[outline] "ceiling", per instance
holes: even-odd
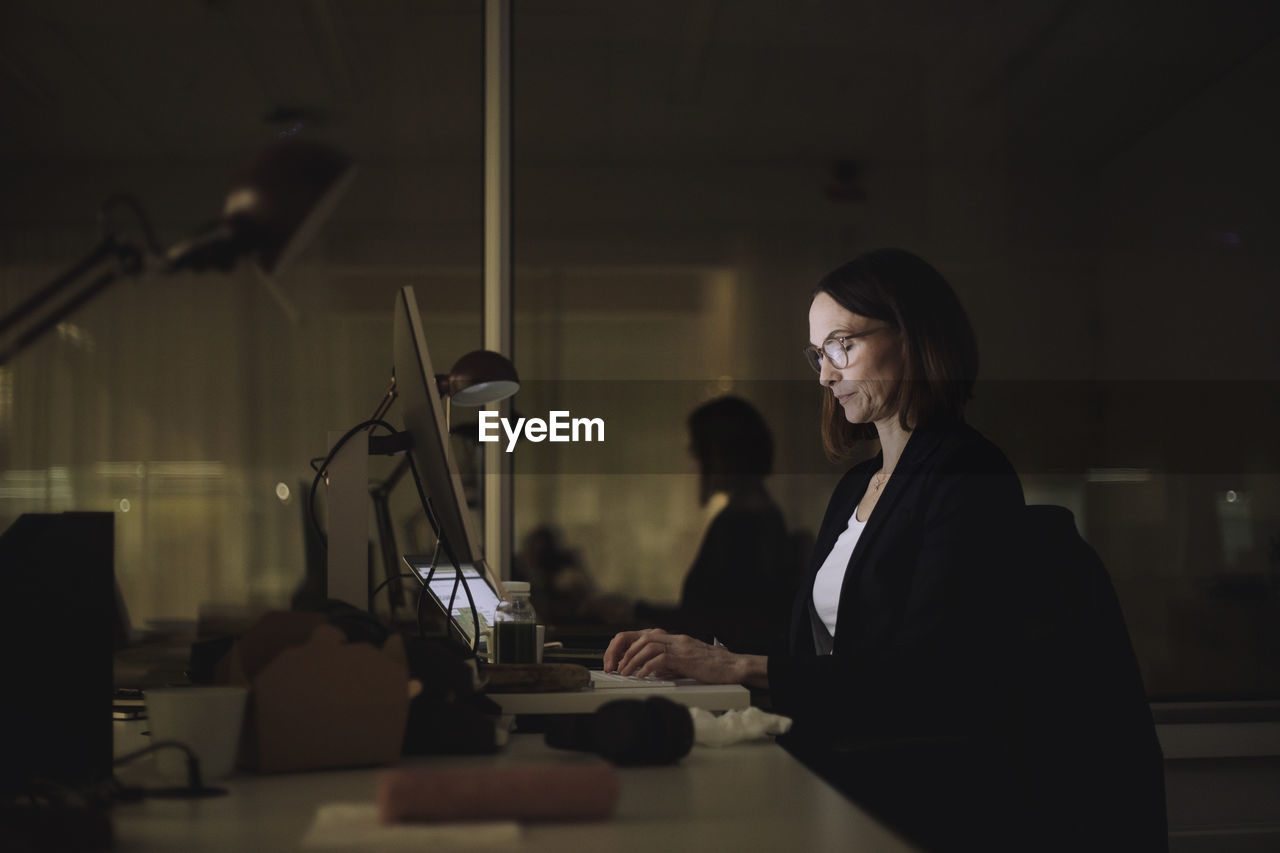
[[[1275,40],[1280,28],[1280,4],[1272,2],[1156,3],[1052,0],[831,0],[515,0],[513,16],[514,155],[519,163],[833,163],[844,159],[864,164],[946,154],[949,139],[963,156],[985,156],[996,146],[1019,156],[1106,161]],[[325,137],[367,159],[444,163],[478,161],[483,139],[483,0],[159,0],[8,0],[0,6],[0,157],[11,169],[32,161],[228,161],[280,134],[305,133]],[[973,133],[977,115],[988,128],[996,116],[996,133]]]

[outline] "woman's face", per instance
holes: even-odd
[[[830,391],[850,423],[865,423],[887,420],[898,413],[886,403],[900,382],[904,372],[899,336],[887,323],[852,313],[840,305],[828,293],[819,293],[812,302],[809,312],[809,341],[820,349],[830,339],[879,330],[872,334],[852,338],[844,342],[848,362],[844,368],[836,369],[825,355],[821,360],[820,383]]]

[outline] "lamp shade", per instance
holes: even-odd
[[[478,350],[466,354],[457,360],[448,375],[437,377],[440,392],[449,397],[454,404],[465,406],[479,406],[498,401],[514,395],[519,389],[519,378],[515,367],[510,360],[498,353],[486,350]]]
[[[288,140],[260,151],[234,174],[225,198],[221,217],[196,235],[173,246],[167,253],[168,269],[230,269],[241,256],[252,255],[264,272],[273,273],[284,267],[307,244],[331,212],[351,179],[353,163],[349,157],[336,149],[308,140]]]

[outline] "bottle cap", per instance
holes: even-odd
[[[507,581],[502,584],[509,594],[530,593],[530,584],[527,582],[513,581]]]

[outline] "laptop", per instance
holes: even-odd
[[[496,610],[501,598],[486,576],[473,565],[463,563],[460,574],[452,565],[431,567],[431,558],[423,555],[405,555],[403,559],[407,567],[425,583],[425,590],[438,618],[447,615],[449,635],[470,649],[474,644],[478,625],[479,635],[477,654],[487,656],[487,634],[495,619]],[[602,677],[603,649],[585,648],[564,648],[553,645],[544,650],[543,661],[547,663],[576,663],[592,670],[593,686],[616,688],[634,686],[675,686],[675,682],[652,679],[631,681],[620,676]]]
[[[436,565],[433,573],[430,556],[404,555],[403,560],[407,567],[423,581],[431,603],[437,612],[438,622],[447,622],[449,635],[468,648],[476,647],[479,655],[488,655],[486,635],[494,621],[497,608],[501,598],[484,573],[471,564],[461,564],[461,573],[451,565]]]

